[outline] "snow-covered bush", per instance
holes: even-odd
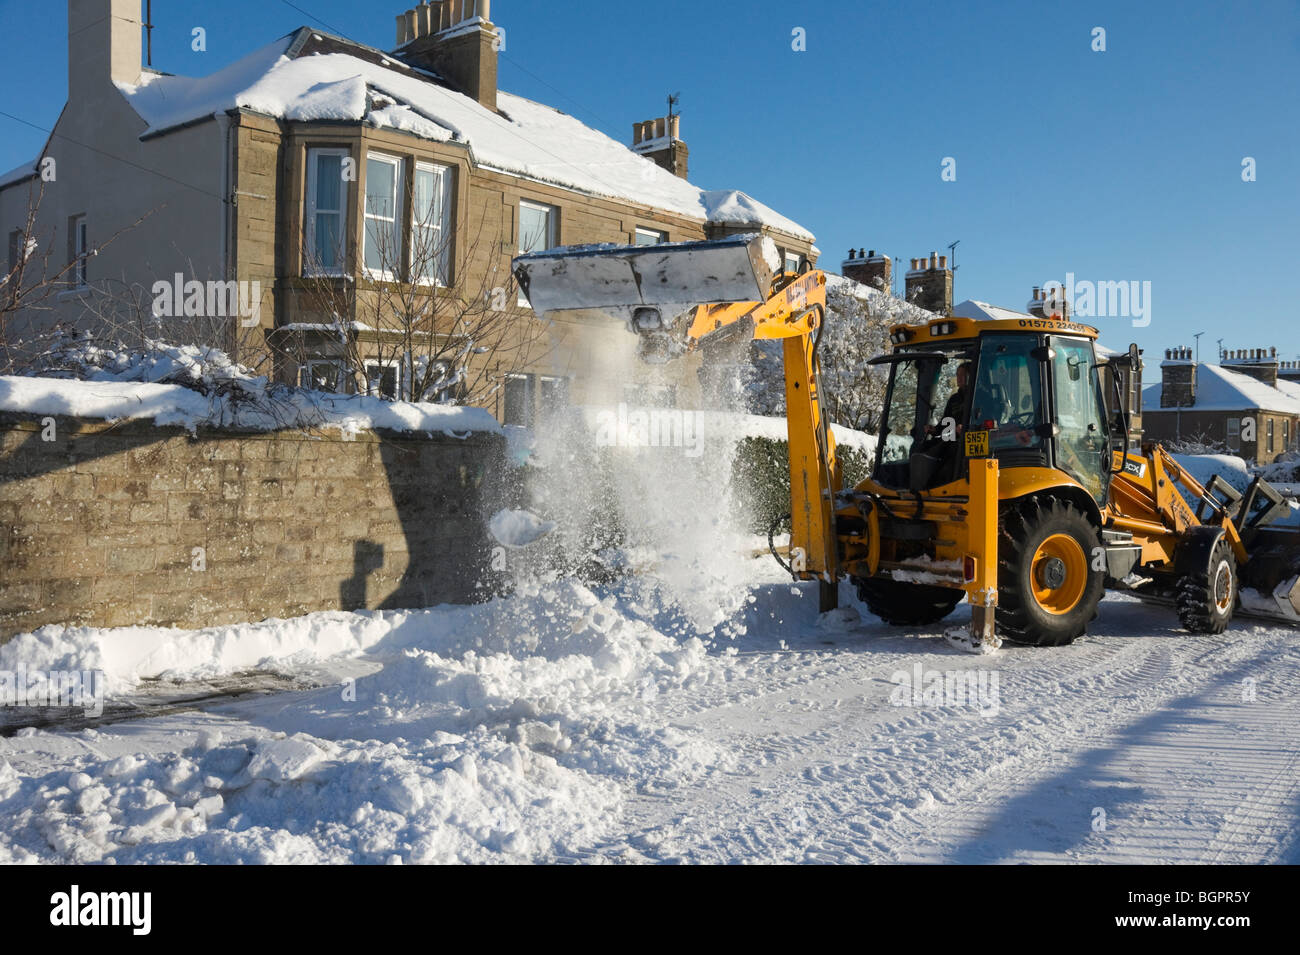
[[[1213,440],[1201,432],[1187,437],[1161,442],[1167,450],[1176,455],[1214,455],[1228,453],[1229,449],[1223,442]]]
[[[1274,483],[1291,484],[1300,482],[1300,452],[1290,451],[1282,454],[1275,462],[1265,465],[1259,469],[1260,475],[1267,481]]]
[[[732,466],[732,480],[737,496],[746,502],[747,529],[754,534],[766,534],[777,520],[791,511],[788,448],[787,441],[763,437],[750,437],[740,443]],[[842,469],[844,487],[853,487],[869,476],[873,460],[872,453],[864,449],[841,445],[835,450]]]
[[[821,370],[823,408],[830,422],[862,432],[877,433],[888,379],[888,367],[869,364],[870,360],[890,350],[889,329],[895,324],[918,324],[931,320],[934,314],[885,292],[837,275],[828,275],[826,323],[818,347]],[[761,415],[784,415],[785,391],[781,341],[757,341],[750,344],[744,359],[734,370],[736,398],[742,398],[749,413]]]

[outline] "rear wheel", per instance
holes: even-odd
[[[1215,545],[1206,569],[1202,572],[1183,576],[1177,584],[1176,605],[1179,618],[1185,628],[1194,633],[1218,634],[1225,630],[1232,616],[1237,596],[1238,582],[1236,558],[1227,539],[1220,539]]]
[[[1003,509],[999,542],[999,600],[995,618],[998,633],[1009,640],[1040,646],[1067,645],[1085,632],[1086,624],[1095,618],[1104,587],[1104,571],[1092,570],[1092,559],[1099,542],[1096,528],[1082,511],[1065,500],[1030,498]]]
[[[931,624],[943,619],[953,612],[965,595],[963,591],[935,586],[909,583],[882,578],[855,578],[859,598],[873,614],[889,624],[904,626],[915,626]]]

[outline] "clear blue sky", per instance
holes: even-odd
[[[1200,356],[1213,358],[1219,337],[1228,348],[1276,345],[1286,358],[1300,358],[1295,292],[1300,286],[1300,6],[1283,0],[1249,2],[925,3],[656,0],[652,2],[495,0],[493,18],[508,34],[500,69],[501,87],[560,108],[624,141],[633,122],[662,114],[667,93],[679,91],[693,182],[708,188],[741,188],[815,231],[825,267],[835,271],[849,247],[869,247],[908,260],[958,240],[956,294],[1022,309],[1032,286],[1072,271],[1081,280],[1151,282],[1151,324],[1137,329],[1126,318],[1097,318],[1105,342],[1119,348],[1136,339],[1150,358],[1204,330]],[[201,76],[305,23],[391,48],[400,0],[154,0],[154,66],[170,72]],[[3,109],[44,128],[52,125],[66,95],[66,4],[59,0],[0,0],[0,42],[10,84]],[[0,116],[0,171],[37,155],[44,133]],[[191,52],[190,29],[207,29],[208,52]],[[943,157],[956,159],[956,182],[941,181]],[[1242,182],[1242,159],[1257,163],[1257,182]],[[806,30],[806,52],[791,49],[794,28]],[[1097,26],[1106,29],[1106,52],[1091,50]]]

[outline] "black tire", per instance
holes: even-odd
[[[888,624],[900,626],[921,626],[937,622],[950,615],[965,595],[963,591],[942,587],[877,578],[855,578],[859,598],[872,613]]]
[[[995,616],[997,633],[1009,641],[1039,646],[1066,646],[1085,632],[1087,624],[1097,616],[1097,607],[1104,589],[1104,571],[1093,570],[1095,549],[1101,545],[1096,527],[1080,509],[1068,501],[1050,497],[1034,497],[1011,503],[1002,509],[999,530],[999,600]]]
[[[1220,539],[1213,548],[1207,567],[1199,573],[1185,575],[1178,580],[1175,599],[1177,613],[1182,624],[1189,632],[1207,634],[1220,634],[1226,629],[1232,617],[1237,599],[1239,581],[1235,555],[1227,539]]]

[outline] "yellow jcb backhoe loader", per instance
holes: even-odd
[[[821,271],[784,272],[772,240],[752,235],[719,240],[635,247],[595,246],[553,249],[516,258],[513,271],[537,314],[581,311],[627,323],[647,361],[666,361],[720,333],[735,335],[737,324],[755,338],[783,342],[790,465],[792,574],[820,581],[822,611],[836,607],[839,579],[848,575],[868,609],[889,623],[919,627],[943,620],[964,597],[972,606],[971,627],[949,629],[948,640],[978,653],[999,647],[1003,638],[1035,645],[1067,645],[1085,631],[1107,586],[1174,605],[1185,628],[1195,632],[1221,633],[1239,605],[1241,586],[1252,590],[1248,611],[1293,622],[1300,620],[1300,534],[1268,527],[1290,507],[1267,483],[1256,479],[1243,495],[1217,476],[1204,488],[1157,444],[1130,449],[1128,413],[1117,390],[1106,395],[1092,327],[1050,318],[987,320],[947,317],[891,329],[892,352],[873,361],[888,367],[888,387],[872,475],[852,489],[843,488],[835,443],[821,410],[818,347],[825,326],[826,276]]]

